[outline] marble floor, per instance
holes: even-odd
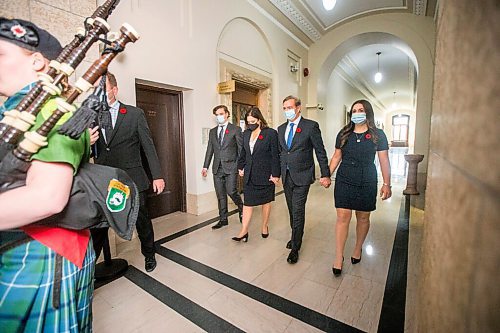
[[[377,209],[371,216],[371,228],[363,249],[361,264],[351,265],[349,258],[355,242],[355,220],[351,224],[345,252],[346,259],[341,277],[334,277],[331,270],[334,253],[334,227],[336,219],[333,203],[333,186],[325,190],[316,182],[311,188],[307,203],[305,233],[298,263],[292,266],[285,261],[289,252],[285,246],[291,235],[284,195],[278,195],[272,207],[268,239],[260,236],[260,209],[255,209],[247,243],[237,243],[230,239],[238,233],[240,226],[236,213],[229,218],[229,226],[218,230],[212,230],[210,226],[216,222],[217,211],[198,216],[178,212],[156,219],[154,223],[158,266],[152,273],[145,273],[144,262],[137,239],[118,245],[118,257],[126,259],[130,266],[127,275],[95,289],[93,307],[95,332],[243,332],[379,332],[379,320],[395,320],[389,311],[385,316],[383,309],[392,307],[386,288],[389,270],[399,252],[406,261],[406,252],[393,249],[397,229],[405,210],[405,198],[402,194],[405,182],[404,177],[393,177],[393,197],[386,201],[377,201]],[[409,254],[407,287],[401,294],[405,294],[406,314],[401,314],[406,332],[416,331],[417,320],[414,314],[412,301],[416,296],[415,276],[418,272],[420,233],[423,211],[415,206],[409,209],[410,232],[406,250]]]

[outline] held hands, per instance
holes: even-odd
[[[274,177],[271,175],[269,179],[269,181],[273,182],[276,186],[277,184],[278,186],[280,179],[279,177]]]
[[[162,193],[165,187],[165,183],[163,179],[156,179],[154,180],[153,181],[153,191],[157,194],[158,194]]]
[[[384,200],[388,199],[392,196],[392,192],[391,187],[390,185],[385,184],[381,187],[380,192],[380,196],[382,200]]]
[[[203,177],[207,177],[207,168],[203,168],[201,172],[201,174]]]
[[[321,177],[319,181],[322,187],[323,186],[325,188],[329,188],[331,184],[331,179],[328,177]]]
[[[244,170],[240,169],[238,171],[239,176],[243,177],[244,175]]]
[[[89,128],[90,134],[90,144],[93,145],[99,138],[99,130],[98,132],[99,126],[96,126],[92,128]]]

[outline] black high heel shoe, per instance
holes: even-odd
[[[332,271],[334,276],[336,277],[340,276],[342,272],[342,268],[338,269],[339,268],[332,267]],[[343,262],[344,260],[344,256],[342,261]]]
[[[240,242],[242,239],[245,242],[249,241],[248,240],[248,233],[247,233],[241,237],[232,237],[232,240]]]
[[[361,261],[362,253],[362,249],[361,252],[360,257],[359,259],[352,257],[351,258],[351,263],[353,264],[357,264]]]
[[[267,225],[267,233],[266,234],[262,233],[261,234],[262,238],[267,238],[269,235],[269,228]]]

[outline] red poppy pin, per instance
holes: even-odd
[[[371,139],[372,135],[371,137],[371,134],[367,133],[365,136],[366,139]]]
[[[225,131],[225,134],[229,134],[229,130],[227,128]]]
[[[120,108],[119,111],[121,114],[126,114],[127,112],[126,108]]]
[[[296,131],[296,133],[300,133],[302,131],[301,128],[297,128]]]
[[[262,134],[258,136],[259,141],[260,140],[264,140],[262,139],[264,138]]]

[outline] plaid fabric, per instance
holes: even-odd
[[[5,332],[92,332],[92,303],[95,256],[91,241],[89,241],[82,270],[62,256],[62,277],[60,295],[60,304],[58,309],[53,308],[54,274],[54,269],[56,258],[56,253],[37,241],[33,240],[4,253],[0,257],[0,331]]]

